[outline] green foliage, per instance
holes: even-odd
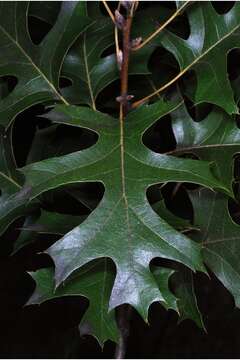
[[[0,61],[1,128],[0,133],[0,235],[16,227],[19,233],[12,250],[12,256],[35,243],[43,236],[56,235],[55,242],[43,242],[41,250],[53,259],[55,266],[29,272],[36,283],[36,287],[27,304],[37,304],[65,296],[82,296],[88,299],[89,306],[79,325],[80,334],[93,334],[102,346],[108,339],[117,342],[119,335],[114,311],[119,305],[131,304],[146,322],[151,303],[160,302],[165,308],[177,311],[181,320],[192,319],[200,328],[205,329],[203,318],[198,306],[194,288],[194,272],[211,270],[234,297],[236,306],[240,305],[239,225],[233,222],[228,211],[228,199],[237,197],[238,179],[234,174],[234,158],[240,151],[240,132],[237,123],[240,73],[231,81],[228,76],[227,57],[230,51],[239,47],[240,3],[236,2],[225,14],[218,14],[210,2],[177,3],[177,8],[183,6],[190,32],[179,22],[173,22],[139,50],[131,52],[129,71],[129,88],[138,100],[161,87],[160,92],[129,112],[124,120],[118,117],[119,105],[115,98],[119,95],[119,71],[116,61],[114,42],[114,26],[99,2],[62,2],[59,13],[53,2],[43,6],[18,2],[0,2],[0,45],[3,55]],[[15,160],[17,156],[13,141],[14,120],[28,108],[40,103],[44,110],[39,112],[38,122],[24,166],[18,167]],[[140,6],[133,19],[132,37],[140,36],[145,40],[156,28],[156,19],[162,23],[176,11],[160,2],[153,2],[146,6]],[[193,219],[173,210],[163,190],[170,182],[184,188],[193,208]],[[27,18],[29,14],[52,27],[37,46],[30,38]],[[175,139],[164,153],[153,149],[164,144],[164,134],[155,140],[150,134],[157,134],[156,126],[170,120],[172,133]],[[87,187],[97,183],[104,187],[104,194],[90,192]],[[11,90],[6,85],[8,75],[15,77],[18,84]],[[198,185],[194,191],[186,191],[186,184]],[[70,80],[70,85],[62,86],[61,78]],[[166,267],[157,262],[159,258],[168,261]],[[71,205],[69,210],[63,200],[66,196]],[[58,200],[64,209],[58,210]],[[15,225],[17,218],[21,225]]]
[[[76,273],[69,277],[68,282],[54,291],[54,272],[52,268],[43,269],[38,271],[32,275],[37,284],[37,290],[33,295],[30,301],[30,304],[38,304],[44,301],[67,295],[84,296],[88,298],[90,303],[87,311],[81,321],[80,326],[80,334],[91,334],[95,336],[101,345],[107,340],[109,339],[116,342],[118,339],[118,331],[113,310],[109,313],[108,308],[109,297],[114,278],[114,268],[105,260],[100,260],[91,265],[91,263]]]
[[[239,47],[239,15],[240,5],[237,1],[233,8],[225,14],[221,15],[217,14],[210,2],[206,2],[205,6],[194,6],[189,8],[188,12],[188,16],[190,27],[190,35],[186,41],[170,33],[162,39],[163,46],[173,53],[179,63],[181,71],[185,71],[190,68],[196,71],[197,85],[192,96],[194,103],[210,102],[223,108],[230,114],[239,112],[234,100],[233,94],[226,70],[226,55],[231,48]]]
[[[232,184],[233,168],[233,157],[239,151],[240,135],[240,131],[234,118],[229,116],[218,108],[214,107],[204,120],[197,122],[193,121],[185,108],[181,107],[182,108],[172,114],[173,130],[177,143],[177,147],[171,154],[185,154],[192,153],[202,160],[212,161],[216,164],[217,176],[227,187],[231,188]]]
[[[239,246],[239,226],[230,218],[228,210],[228,200],[225,196],[211,192],[205,189],[202,189],[191,194],[191,197],[195,213],[195,221],[198,225],[200,231],[194,235],[194,239],[200,242],[203,249],[203,257],[206,264],[216,275],[231,293],[234,297],[236,306],[239,306],[240,302],[240,298],[239,289],[237,285],[239,280],[239,264],[238,260]]]
[[[154,213],[146,199],[146,189],[157,182],[178,181],[185,181],[198,183],[213,188],[219,188],[227,192],[227,188],[222,187],[211,171],[210,163],[185,159],[180,159],[164,155],[157,155],[146,148],[141,142],[141,137],[144,131],[158,119],[172,111],[182,103],[171,103],[160,101],[150,106],[144,106],[126,116],[123,134],[123,124],[119,123],[113,118],[82,107],[59,106],[47,116],[54,121],[62,122],[76,126],[87,127],[98,132],[99,140],[95,145],[84,151],[31,164],[22,169],[26,180],[26,185],[32,189],[32,198],[47,190],[70,183],[95,180],[103,183],[105,188],[104,196],[101,203],[82,225],[76,227],[50,248],[48,252],[54,260],[56,267],[55,275],[57,286],[66,279],[72,272],[93,259],[104,257],[109,257],[115,262],[117,269],[117,275],[110,299],[110,309],[127,302],[136,308],[146,320],[148,309],[152,302],[157,300],[162,301],[162,296],[148,269],[150,261],[156,257],[163,257],[179,261],[193,269],[203,270],[199,248],[185,236],[178,233],[163,220]]]
[[[32,105],[43,102],[57,100],[64,101],[59,91],[59,73],[65,54],[74,41],[79,35],[92,21],[85,14],[85,8],[86,4],[82,2],[63,3],[58,19],[51,31],[44,39],[39,46],[35,46],[31,41],[27,28],[26,18],[26,14],[28,10],[28,3],[9,2],[9,3],[1,2],[0,7],[1,20],[0,33],[0,47],[5,56],[1,58],[0,67],[0,75],[12,75],[17,77],[18,82],[15,88],[8,97],[3,100],[1,106],[1,125],[8,126],[17,114]]]

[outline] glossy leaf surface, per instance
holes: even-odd
[[[37,287],[30,300],[29,301],[30,304],[38,304],[58,297],[67,296],[83,296],[89,299],[90,303],[88,308],[80,323],[80,332],[82,335],[90,333],[95,336],[102,346],[106,340],[110,339],[116,342],[118,339],[118,331],[115,319],[114,311],[108,312],[108,302],[114,278],[114,271],[112,266],[108,264],[106,260],[101,260],[94,263],[89,264],[80,271],[72,275],[68,282],[55,291],[54,286],[54,270],[51,268],[43,269],[31,274],[36,283]]]
[[[187,71],[194,70],[196,77],[196,86],[191,97],[194,103],[198,103],[207,102],[215,104],[221,107],[230,114],[239,112],[234,99],[233,92],[228,78],[227,69],[227,54],[231,49],[239,47],[240,5],[238,2],[225,14],[219,15],[212,6],[210,2],[193,2],[187,8],[185,12],[189,22],[190,30],[190,34],[188,38],[184,39],[170,31],[164,30],[143,48],[138,51],[143,53],[143,58],[152,53],[154,47],[160,45],[173,54],[177,61],[180,67],[180,73],[173,78],[167,86],[181,78]],[[145,31],[151,34],[155,29],[152,22],[147,22]],[[141,29],[139,29],[137,34],[141,35]],[[166,84],[163,84],[164,89]]]
[[[148,267],[152,258],[157,257],[169,258],[183,263],[193,269],[203,270],[198,246],[192,242],[184,235],[176,231],[162,219],[155,214],[146,199],[146,191],[149,186],[158,183],[169,181],[185,181],[198,183],[213,188],[218,188],[228,192],[227,188],[223,186],[214,175],[210,163],[187,159],[182,159],[154,153],[144,146],[141,140],[144,131],[158,119],[181,105],[181,101],[177,100],[172,102],[160,101],[151,106],[144,106],[129,114],[124,123],[108,116],[85,108],[64,106],[57,107],[48,117],[54,121],[82,127],[86,127],[95,131],[99,134],[99,141],[91,148],[65,156],[46,160],[26,166],[22,171],[26,177],[26,185],[32,187],[32,198],[45,191],[73,182],[99,181],[104,184],[105,192],[103,199],[97,208],[81,226],[75,228],[49,249],[48,253],[54,260],[56,267],[56,281],[57,287],[75,270],[94,259],[107,256],[113,260],[117,268],[117,273],[110,300],[110,309],[127,302],[136,308],[146,320],[149,305],[156,300],[162,301],[162,296]]]
[[[209,268],[210,268],[229,291],[230,291],[234,298],[236,306],[240,307],[240,296],[238,283],[239,281],[240,271],[238,258],[239,250],[239,232],[240,226],[233,222],[228,211],[228,200],[224,195],[215,193],[205,189],[190,193],[190,196],[193,203],[195,214],[195,222],[201,230],[194,235],[194,239],[198,240],[202,247],[204,260]]]
[[[15,88],[6,98],[1,101],[1,119],[0,123],[7,127],[17,114],[32,105],[50,100],[55,101],[65,102],[59,90],[59,74],[64,57],[67,51],[73,42],[86,27],[90,24],[90,20],[84,15],[85,11],[85,2],[64,2],[60,13],[57,22],[49,33],[42,41],[39,46],[34,45],[30,38],[27,27],[27,19],[28,3],[10,2],[1,2],[0,7],[0,48],[4,55],[1,59],[0,64],[0,76],[9,75],[15,76],[18,82]],[[64,34],[61,33],[64,27]]]
[[[203,160],[214,161],[217,166],[217,175],[227,187],[231,187],[233,179],[233,156],[240,151],[240,131],[234,118],[229,116],[218,108],[214,108],[202,121],[197,122],[192,119],[185,107],[182,107],[172,114],[173,130],[177,143],[177,149],[170,153],[175,154],[184,154],[191,153]]]
[[[194,321],[198,327],[205,330],[205,328],[201,313],[198,307],[197,300],[195,293],[193,277],[192,273],[186,269],[182,269],[175,273],[173,279],[173,284],[175,291],[177,299],[177,303],[180,315],[179,322],[180,322],[186,319],[190,319]]]
[[[2,234],[14,220],[25,214],[28,208],[34,206],[33,204],[29,204],[28,201],[30,193],[29,188],[23,186],[23,179],[19,172],[16,169],[16,165],[13,157],[12,148],[9,139],[6,134],[0,134],[0,188],[1,192],[0,201],[0,234]]]

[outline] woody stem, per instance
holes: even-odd
[[[121,85],[120,108],[120,120],[121,136],[123,139],[123,134],[124,120],[130,108],[129,100],[128,95],[128,77],[129,59],[131,48],[131,41],[130,37],[132,21],[135,4],[133,2],[131,7],[127,11],[127,16],[125,20],[121,29],[122,31],[122,52],[121,71],[120,75]],[[130,305],[124,304],[119,307],[116,311],[117,322],[120,334],[119,338],[119,342],[116,347],[115,354],[115,359],[124,359],[126,352],[127,339],[129,335],[130,321],[132,309]],[[122,153],[122,167],[124,170],[124,157]],[[125,190],[123,184],[123,192]],[[123,150],[123,143],[122,148]]]
[[[123,55],[121,69],[121,94],[123,110],[123,117],[125,117],[129,109],[129,105],[127,97],[128,93],[128,76],[129,60],[131,45],[130,40],[130,36],[132,21],[132,14],[130,10],[122,30],[122,37],[123,39],[122,44],[123,42],[122,49]]]

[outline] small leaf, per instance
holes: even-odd
[[[37,285],[35,290],[27,305],[35,304],[39,304],[48,300],[64,296],[83,296],[89,299],[89,306],[80,323],[80,332],[82,335],[86,334],[90,334],[96,337],[96,338],[102,346],[106,340],[118,341],[118,331],[115,319],[114,311],[108,311],[108,302],[114,278],[114,272],[113,267],[105,260],[100,260],[86,266],[80,271],[73,274],[70,279],[56,290],[54,288],[54,270],[50,268],[39,270],[31,274]]]
[[[180,67],[179,74],[172,78],[169,85],[176,81],[190,70],[194,70],[197,80],[196,88],[193,90],[192,99],[195,104],[206,102],[214,104],[222,108],[229,114],[238,113],[238,108],[235,102],[227,71],[227,54],[231,49],[239,47],[240,7],[240,3],[236,2],[232,8],[227,13],[219,15],[215,10],[210,2],[199,3],[194,1],[187,7],[186,12],[190,27],[190,34],[188,38],[184,39],[167,30],[163,30],[146,45],[141,49],[137,51],[138,56],[142,58],[142,65],[150,57],[154,49],[160,45],[172,54],[176,59]],[[153,21],[148,21],[140,27],[134,36],[142,36],[144,31],[146,37],[155,31],[156,27]],[[165,88],[166,83],[162,85]]]
[[[207,265],[215,274],[223,284],[230,292],[234,298],[236,306],[240,307],[240,291],[238,286],[240,279],[239,253],[240,251],[240,226],[233,222],[228,211],[228,198],[222,194],[218,194],[205,189],[201,189],[190,193],[190,197],[192,201],[194,209],[194,221],[200,228],[200,232],[196,232],[192,237],[199,242],[202,247],[203,258]]]
[[[114,43],[113,25],[110,19],[97,13],[97,17],[92,15],[92,24],[79,38],[70,50],[63,64],[63,75],[72,80],[73,85],[63,89],[63,93],[71,103],[87,104],[95,109],[96,105],[96,98],[100,91],[108,85],[112,81],[119,77],[119,72],[117,67],[115,54],[101,57],[104,51]],[[92,4],[94,7],[99,8],[99,3],[97,2]]]
[[[21,231],[20,235],[17,240],[14,244],[14,253],[15,253],[25,246],[28,245],[36,240],[36,234],[49,234],[64,235],[74,227],[81,223],[87,216],[77,216],[62,214],[55,213],[42,210],[39,218],[35,216],[31,216],[27,217],[22,227],[21,226]]]
[[[230,116],[216,107],[212,110],[204,120],[197,122],[192,119],[184,106],[183,106],[173,113],[171,115],[173,122],[173,130],[177,143],[177,148],[170,154],[181,154],[192,153],[199,157],[200,159],[215,162],[216,164],[217,175],[228,188],[231,188],[233,179],[233,158],[236,153],[240,152],[240,131],[233,116]]]
[[[179,323],[180,322],[186,319],[192,319],[200,329],[204,329],[206,331],[204,323],[202,317],[201,312],[199,311],[196,297],[194,287],[193,278],[193,274],[189,270],[185,269],[180,269],[182,270],[176,272],[172,278],[172,280],[176,296],[178,297],[177,303],[180,315]]]
[[[184,73],[192,68],[196,72],[197,84],[193,99],[194,103],[209,102],[221,107],[230,114],[234,113],[238,113],[238,108],[234,100],[233,94],[227,72],[227,53],[232,49],[239,46],[240,5],[237,1],[232,9],[225,14],[219,15],[214,9],[210,2],[205,2],[204,5],[199,3],[188,7],[187,12],[191,30],[189,38],[186,40],[180,38],[170,33],[166,33],[162,38],[162,45],[175,56],[180,66],[181,72]]]
[[[160,301],[167,310],[172,309],[178,312],[177,301],[177,299],[169,289],[169,278],[173,275],[175,271],[171,269],[160,267],[156,267],[156,265],[153,269],[153,273],[157,283],[159,287],[159,289],[162,295],[163,299],[162,302],[160,299]]]
[[[9,139],[9,135],[7,134],[0,133],[0,188],[1,192],[0,201],[0,234],[2,234],[8,227],[11,223],[19,217],[24,215],[36,206],[37,200],[32,202],[33,203],[28,203],[30,192],[30,188],[22,186],[23,179],[20,173],[16,170],[16,166],[12,151],[12,147]]]

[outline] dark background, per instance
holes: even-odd
[[[89,336],[79,337],[78,325],[88,304],[86,299],[79,297],[70,297],[47,302],[39,306],[23,307],[34,289],[34,283],[27,271],[35,270],[46,265],[51,264],[51,260],[44,255],[39,253],[57,239],[52,236],[39,236],[36,243],[27,246],[16,254],[11,256],[14,242],[20,233],[18,229],[23,222],[22,218],[11,226],[1,239],[2,250],[0,256],[0,357],[8,358],[113,358],[115,346],[112,342],[106,342],[103,352],[95,339]],[[130,334],[127,349],[127,358],[144,358],[240,358],[240,311],[235,308],[232,297],[213,275],[211,279],[202,274],[196,274],[195,283],[199,307],[203,314],[207,334],[201,330],[191,321],[187,320],[178,325],[178,315],[172,311],[166,311],[158,304],[153,304],[150,309],[149,316],[149,325],[145,324],[138,314],[134,310],[131,320]],[[34,136],[38,130],[49,126],[48,122],[38,118],[45,111],[40,104],[27,110],[16,118],[13,130],[13,144],[17,163],[20,168],[25,164]],[[158,152],[163,152],[174,148],[175,144],[170,127],[170,120],[155,125],[145,139],[146,144]],[[81,214],[85,211],[71,198],[66,195],[55,192],[43,197],[43,203],[46,209],[54,211]],[[166,187],[164,191],[165,200],[169,207],[181,216],[191,219],[192,211],[184,186],[179,190],[173,199],[171,195],[174,189],[174,184]],[[77,131],[60,126],[56,135],[53,146],[58,146],[70,138],[73,146],[79,147],[78,138],[82,135],[81,130]],[[31,37],[37,44],[51,26],[33,17],[29,17],[29,22]],[[228,67],[230,79],[234,79],[239,73],[239,52],[235,50],[228,55]],[[116,82],[105,90],[98,100],[99,104],[104,97],[118,91],[119,82]],[[219,13],[225,12],[232,6],[233,2],[214,2],[215,7]],[[99,201],[101,197],[101,190],[96,186],[85,188],[89,195]],[[210,105],[199,108],[197,113],[190,102],[186,99],[189,111],[193,114],[210,111]],[[239,222],[239,205],[230,205],[230,210],[235,221]],[[155,53],[149,66],[154,66],[162,52]],[[14,79],[8,78],[7,82],[10,90],[14,87]],[[170,8],[174,7],[174,2],[164,2],[165,6]],[[151,2],[141,2],[142,7],[148,7]],[[159,133],[165,140],[159,144]],[[151,201],[154,196],[154,191],[148,194]],[[61,85],[65,86],[63,79]]]

